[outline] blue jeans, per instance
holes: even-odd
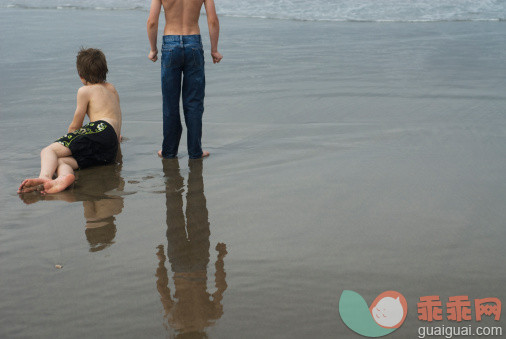
[[[182,93],[184,117],[187,130],[187,137],[188,153],[191,160],[202,157],[201,137],[202,133],[202,117],[204,108],[205,81],[203,48],[200,35],[164,35],[163,39],[161,63],[161,78],[163,101],[163,133],[162,154],[163,158],[173,158],[177,156],[182,130],[179,108],[180,97]]]

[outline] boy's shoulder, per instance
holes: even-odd
[[[87,96],[91,95],[92,91],[89,85],[83,85],[78,89],[77,94],[79,96]]]
[[[88,91],[89,91],[89,86],[85,85],[84,85],[80,87],[79,86],[78,93],[84,93]]]
[[[107,82],[103,85],[107,88],[113,92],[113,93],[118,94],[118,93],[115,87],[112,83]]]
[[[83,86],[79,88],[77,92],[77,100],[82,102],[90,100],[92,93],[88,87],[90,86]]]
[[[78,96],[87,96],[100,95],[104,88],[111,92],[112,93],[117,96],[119,94],[118,93],[114,85],[108,82],[100,84],[90,84],[81,86],[78,90]]]

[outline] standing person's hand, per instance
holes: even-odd
[[[151,61],[156,62],[158,58],[157,56],[158,52],[158,50],[151,50],[148,56],[148,57]]]
[[[212,57],[213,61],[214,64],[215,62],[215,64],[220,62],[223,57],[222,54],[217,51],[215,52],[211,52]]]

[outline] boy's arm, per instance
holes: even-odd
[[[82,127],[85,116],[87,112],[89,99],[89,95],[85,87],[81,87],[78,91],[77,96],[77,101],[76,110],[73,119],[68,129],[68,133],[72,132]]]
[[[161,0],[152,0],[151,4],[150,11],[147,23],[147,31],[150,44],[150,51],[148,57],[151,61],[156,62],[158,53],[157,44],[158,22],[161,9]]]
[[[219,63],[223,57],[218,51],[219,28],[219,22],[215,7],[214,0],[204,0],[204,4],[206,12],[207,19],[209,30],[211,46],[211,52],[213,63]]]

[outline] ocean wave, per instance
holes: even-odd
[[[10,4],[6,5],[0,5],[0,8],[12,8],[32,10],[86,10],[109,11],[119,11],[126,10],[137,11],[135,10],[142,11],[147,11],[149,10],[141,6],[125,7],[112,7],[94,6],[96,7],[73,5],[64,5],[50,6],[52,5],[46,6],[41,5],[35,6],[36,5],[16,4]]]
[[[353,22],[452,22],[481,21],[506,21],[506,0],[413,0],[409,1],[403,0],[257,0],[253,2],[249,0],[216,0],[218,14],[222,16],[304,21]],[[5,4],[0,4],[0,8],[8,8],[50,10],[57,10],[140,11],[147,12],[149,8],[149,1],[144,0],[7,0]]]
[[[433,23],[442,22],[501,22],[506,21],[506,18],[472,19],[375,19],[377,20],[369,19],[331,19],[333,18],[325,19],[313,19],[291,18],[279,16],[251,15],[229,14],[221,14],[226,17],[243,18],[252,18],[270,20],[278,20],[310,22],[342,22],[365,23],[428,23],[435,22]]]

